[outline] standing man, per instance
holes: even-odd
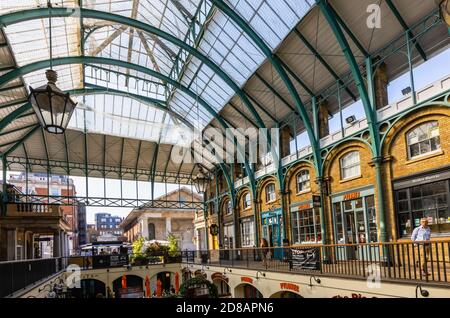
[[[430,241],[431,228],[428,225],[428,219],[426,218],[422,218],[421,221],[421,225],[417,227],[414,229],[412,234],[411,239],[414,242],[422,242],[421,244],[423,247],[422,264],[422,273],[427,276],[431,274],[428,273],[427,263],[427,260],[429,255],[431,251],[430,247],[430,243],[427,242]],[[420,250],[420,245],[419,248]]]

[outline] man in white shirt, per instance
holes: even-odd
[[[426,242],[430,241],[431,230],[428,224],[428,218],[421,218],[421,225],[415,228],[410,239],[414,242],[422,242],[423,249],[421,250],[423,251],[420,256],[422,260],[422,273],[427,276],[429,275],[427,265],[427,260],[431,251],[430,244]]]

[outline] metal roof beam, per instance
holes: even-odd
[[[227,103],[233,108],[231,109],[233,109],[247,121],[251,123],[252,126],[257,127],[259,126],[251,119],[242,111],[241,111],[237,105],[234,105],[231,101]]]
[[[349,37],[350,37],[353,42],[358,48],[359,50],[366,58],[370,56],[369,52],[368,52],[350,29],[338,13],[331,4],[332,3],[328,3],[328,6],[341,26]]]
[[[279,60],[281,64],[286,70],[298,83],[311,97],[314,96],[314,93],[303,81],[285,62],[278,56]]]
[[[355,101],[357,100],[356,96],[352,93],[350,89],[346,86],[344,82],[332,68],[325,60],[322,56],[313,46],[303,35],[301,32],[294,28],[294,32],[306,46],[327,70],[339,83],[341,85],[345,88],[345,90],[350,97]]]
[[[10,90],[22,88],[25,88],[23,84],[19,84],[17,85],[11,86],[0,88],[0,93],[2,93]]]
[[[20,100],[15,100],[11,101],[1,104],[0,105],[0,109],[4,109],[5,108],[14,106],[26,103],[29,101],[26,99],[22,99]]]
[[[222,12],[238,25],[239,25],[244,32],[249,36],[260,49],[274,68],[286,86],[295,103],[295,106],[305,127],[313,151],[316,171],[319,177],[321,174],[319,170],[320,162],[320,150],[316,139],[314,133],[307,111],[295,87],[280,62],[280,60],[277,56],[273,54],[271,50],[258,34],[251,28],[245,20],[241,17],[222,0],[211,0],[213,4],[219,8]],[[278,175],[281,173],[281,167],[279,167]],[[277,162],[276,157],[273,161]]]
[[[0,133],[0,136],[2,136],[13,133],[26,129],[33,127],[37,124],[35,123],[28,125],[17,128],[11,130],[5,131]]]
[[[270,90],[272,94],[273,94],[288,108],[296,114],[299,115],[297,111],[282,97],[280,93],[279,93],[257,72],[255,72],[255,76],[264,84],[264,86]]]
[[[406,32],[409,39],[415,46],[418,52],[424,61],[427,61],[427,57],[425,52],[421,46],[418,42],[410,28],[407,24],[394,4],[391,0],[386,0],[386,2],[388,6],[404,30]]]
[[[0,122],[0,132],[7,126],[15,119],[31,108],[31,107],[28,103],[16,109],[3,118]]]
[[[128,29],[129,26],[123,25],[118,29],[116,30],[107,38],[97,47],[90,52],[89,51],[89,55],[94,56],[98,55],[101,52],[118,37],[127,29]]]
[[[119,15],[106,12],[81,8],[50,8],[41,8],[21,11],[10,13],[0,16],[0,25],[6,26],[12,24],[35,19],[41,19],[48,16],[59,17],[67,17],[75,14],[83,16],[83,18],[87,18],[112,21],[120,23],[129,27],[140,29],[157,37],[161,37],[185,50],[196,57],[207,65],[230,86],[241,99],[260,125],[261,129],[265,127],[263,122],[243,91],[223,70],[206,56],[195,48],[187,44],[178,38],[170,34],[148,24]],[[172,77],[172,81],[166,81],[178,89],[180,84],[176,81],[174,86]],[[271,146],[270,135],[267,141]],[[85,63],[89,61],[82,61]]]
[[[58,66],[62,65],[86,63],[101,64],[111,65],[129,68],[166,81],[171,85],[175,86],[193,99],[198,101],[200,105],[214,117],[220,123],[223,128],[229,128],[229,127],[224,120],[210,105],[194,92],[188,89],[180,83],[164,75],[152,70],[139,65],[129,63],[124,61],[99,57],[77,56],[75,57],[66,57],[56,58],[52,60],[53,66]],[[0,87],[3,85],[16,78],[37,70],[50,67],[50,60],[45,60],[32,63],[21,67],[0,77]],[[248,162],[245,161],[245,162],[249,170]]]

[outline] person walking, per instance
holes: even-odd
[[[428,224],[428,218],[422,218],[419,226],[414,229],[411,238],[412,242],[420,242],[419,248],[419,254],[421,248],[422,250],[422,255],[418,258],[422,260],[421,265],[422,273],[426,276],[430,275],[428,271],[427,261],[431,251],[429,242],[430,240],[431,230]]]
[[[262,264],[264,267],[268,267],[268,258],[269,248],[267,240],[265,238],[261,238],[260,241],[260,246],[262,254]]]

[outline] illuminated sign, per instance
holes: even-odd
[[[291,290],[297,292],[299,292],[299,286],[295,284],[291,283],[286,283],[282,282],[281,284],[280,282],[280,288],[286,290]]]
[[[253,279],[249,277],[241,277],[241,282],[244,282],[248,283],[253,284]]]
[[[354,192],[346,194],[344,196],[344,201],[356,199],[360,198],[361,196],[360,192]]]

